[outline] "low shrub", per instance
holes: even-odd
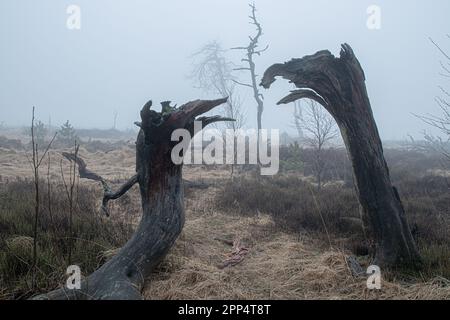
[[[52,192],[50,202],[51,206],[50,211],[48,205],[48,195],[45,191],[46,183],[41,182],[41,209],[39,218],[37,244],[38,250],[36,287],[35,291],[31,286],[32,281],[33,247],[34,205],[34,188],[32,182],[18,181],[0,185],[0,290],[6,298],[13,299],[26,298],[38,293],[48,291],[63,283],[68,263],[80,266],[83,274],[87,275],[93,271],[103,262],[103,252],[121,247],[131,235],[133,229],[132,225],[119,220],[114,220],[103,217],[98,210],[101,195],[98,189],[80,185],[76,194],[73,212],[73,223],[72,227],[74,238],[69,235],[69,207],[64,187],[60,185],[52,185]],[[68,261],[69,246],[72,246],[72,260]]]
[[[366,217],[360,217],[358,200],[353,188],[338,184],[329,184],[319,192],[308,182],[301,178],[284,176],[266,178],[246,178],[236,179],[225,184],[222,192],[218,193],[217,200],[218,206],[223,210],[231,213],[235,212],[242,215],[256,215],[260,212],[271,215],[277,227],[290,232],[311,232],[328,243],[331,238],[333,245],[341,244],[344,237],[344,246],[359,255],[365,255],[373,253],[372,234]],[[397,186],[403,202],[409,224],[424,261],[423,275],[431,276],[438,275],[450,278],[450,194],[445,177],[425,176],[420,178],[404,177]]]

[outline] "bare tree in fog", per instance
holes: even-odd
[[[75,184],[77,179],[76,170],[76,165],[78,158],[78,154],[80,146],[75,139],[74,144],[73,162],[70,161],[69,177],[69,181],[67,182],[64,174],[62,158],[60,164],[61,175],[67,198],[69,205],[69,220],[68,231],[69,235],[68,260],[69,265],[72,264],[72,254],[74,242],[75,235],[73,231],[73,220],[74,198]]]
[[[40,210],[40,193],[39,182],[40,178],[39,174],[39,170],[43,160],[47,154],[58,133],[55,133],[53,137],[44,150],[43,154],[39,156],[39,148],[44,147],[40,145],[36,139],[36,130],[35,111],[35,107],[33,107],[32,112],[32,118],[30,134],[31,134],[32,158],[28,159],[33,171],[35,203],[34,212],[33,237],[33,257],[31,269],[32,273],[32,289],[36,289],[37,273],[37,259],[38,255],[37,251],[38,231],[38,227]],[[41,126],[43,126],[42,121],[37,123]]]
[[[218,41],[212,41],[203,46],[200,50],[193,55],[194,63],[194,68],[191,75],[196,87],[200,88],[206,92],[216,94],[220,96],[228,97],[228,101],[223,105],[223,114],[226,118],[235,119],[235,121],[225,122],[226,129],[230,129],[234,132],[232,137],[226,137],[226,139],[235,139],[236,131],[242,128],[245,123],[245,115],[242,110],[242,101],[236,89],[236,80],[233,74],[234,65],[226,59],[225,52]],[[234,169],[234,165],[231,165],[231,174],[233,177]]]
[[[264,98],[259,90],[256,71],[256,66],[254,60],[255,56],[259,56],[268,49],[268,45],[263,49],[259,50],[259,40],[263,33],[261,24],[258,21],[256,15],[256,8],[254,4],[250,4],[251,11],[251,15],[249,16],[251,24],[255,25],[256,29],[256,36],[249,36],[250,42],[248,46],[242,47],[236,47],[232,49],[239,50],[244,50],[246,55],[241,61],[249,65],[246,67],[237,68],[234,70],[248,71],[250,75],[250,79],[251,83],[244,83],[234,80],[238,84],[252,89],[254,98],[257,104],[257,127],[259,133],[262,128],[262,116],[264,109]],[[260,134],[258,136],[258,146],[257,144],[258,164],[259,162],[259,150]]]
[[[114,115],[113,126],[113,130],[116,130],[117,126],[117,122],[118,114],[117,110],[114,110]]]
[[[304,138],[304,134],[303,130],[302,125],[303,114],[301,106],[301,102],[297,100],[297,101],[294,102],[294,124],[297,131],[298,137],[298,138],[302,139]]]
[[[334,119],[319,105],[314,101],[308,100],[307,105],[301,114],[295,113],[294,116],[294,120],[300,130],[305,133],[304,140],[314,152],[313,171],[317,182],[319,191],[322,187],[323,175],[327,165],[324,155],[324,150],[338,135],[337,127]],[[296,103],[300,104],[299,99]]]
[[[450,162],[450,94],[449,90],[441,86],[439,86],[442,95],[436,97],[435,100],[439,106],[442,112],[441,115],[435,115],[431,114],[419,116],[419,118],[429,125],[440,130],[444,137],[431,135],[432,134],[425,133],[424,137],[426,141],[426,148],[435,150],[442,154]],[[450,78],[450,55],[445,52],[431,37],[430,40],[441,53],[445,59],[445,61],[440,61],[441,68],[442,70],[440,74],[443,77],[448,81]],[[450,39],[450,35],[446,36]]]
[[[235,121],[225,123],[226,128],[236,130],[242,128],[245,122],[245,116],[242,110],[242,101],[236,89],[235,78],[233,74],[233,70],[234,66],[232,62],[228,61],[225,55],[226,50],[223,49],[220,43],[216,41],[212,41],[203,46],[200,50],[193,55],[194,63],[194,67],[191,76],[194,82],[195,86],[203,90],[208,93],[218,94],[224,96],[228,96],[228,100],[224,107],[224,116],[235,119]]]

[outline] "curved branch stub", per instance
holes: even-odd
[[[327,103],[323,98],[313,91],[311,90],[302,89],[298,90],[293,90],[289,95],[285,97],[277,103],[278,105],[282,104],[286,104],[305,98],[313,100],[325,107],[327,107]]]

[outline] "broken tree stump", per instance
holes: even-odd
[[[151,111],[152,101],[148,102],[141,111],[141,122],[137,123],[140,128],[136,144],[136,175],[124,184],[117,192],[113,192],[101,176],[87,169],[83,160],[74,158],[69,154],[64,154],[66,158],[77,161],[81,177],[98,181],[103,184],[105,193],[103,201],[104,207],[109,200],[118,198],[126,192],[135,184],[139,183],[143,214],[140,223],[131,239],[124,245],[116,255],[83,281],[79,290],[70,290],[63,288],[35,297],[39,299],[141,299],[141,291],[145,281],[155,267],[166,255],[181,232],[184,225],[184,209],[182,175],[182,164],[174,164],[171,158],[171,150],[177,144],[170,138],[175,129],[187,129],[193,136],[194,120],[201,121],[203,126],[219,121],[231,121],[231,119],[216,117],[195,118],[226,102],[227,98],[208,101],[198,100],[185,104],[179,108],[171,107],[168,102],[162,103],[163,107],[161,112]]]
[[[356,188],[360,204],[369,218],[377,245],[375,259],[375,263],[381,266],[395,267],[408,265],[415,266],[420,265],[420,257],[407,223],[403,206],[397,191],[392,185],[387,164],[384,157],[382,144],[372,111],[365,83],[365,76],[362,68],[352,49],[348,44],[344,44],[340,53],[340,57],[335,57],[328,51],[320,51],[315,54],[281,64],[274,64],[266,70],[261,83],[262,87],[269,88],[278,75],[289,80],[299,88],[281,100],[278,104],[284,104],[305,98],[313,100],[322,105],[335,119],[339,127],[350,157],[352,164]]]

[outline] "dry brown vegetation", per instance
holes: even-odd
[[[450,225],[448,173],[436,159],[399,151],[386,151],[393,177],[404,201],[409,220],[425,261],[425,267],[421,273],[407,271],[383,272],[382,291],[367,290],[365,277],[353,277],[346,263],[346,256],[355,255],[364,268],[370,264],[370,230],[364,229],[359,216],[358,204],[349,179],[349,167],[339,150],[330,151],[331,166],[322,193],[317,193],[313,179],[308,177],[308,151],[301,150],[302,157],[296,158],[297,150],[282,150],[283,166],[279,177],[256,179],[252,173],[242,173],[231,182],[227,167],[185,167],[184,179],[202,182],[206,189],[190,188],[186,190],[186,222],[184,230],[171,252],[149,279],[144,295],[148,299],[450,299],[450,241],[448,232]],[[33,193],[30,181],[31,171],[24,152],[13,148],[1,148],[0,153],[0,298],[25,298],[34,293],[29,291],[29,269]],[[140,216],[140,203],[137,189],[119,201],[111,203],[111,218],[104,218],[99,211],[101,188],[95,183],[80,180],[75,212],[78,239],[75,243],[74,254],[84,273],[88,274],[117,251],[130,235]],[[39,291],[44,292],[63,283],[66,261],[67,244],[64,239],[67,222],[67,201],[62,189],[60,168],[61,150],[51,152],[52,210],[53,222],[47,207],[45,172],[41,174],[43,208],[40,224]],[[118,184],[134,173],[134,151],[127,147],[104,152],[90,152],[82,147],[80,153],[91,168],[112,182]],[[233,249],[228,243],[239,238],[249,251],[242,262],[232,267],[218,268]],[[63,161],[63,167],[66,171],[69,165]]]

